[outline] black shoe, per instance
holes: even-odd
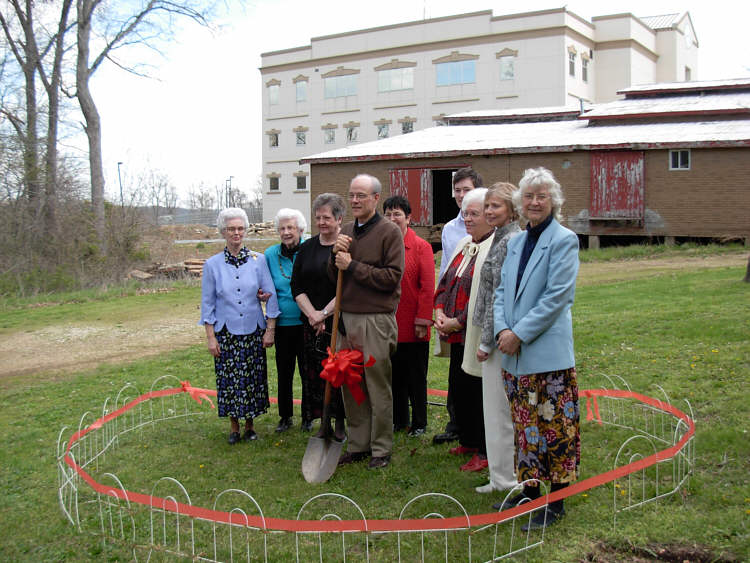
[[[528,502],[531,500],[522,492],[521,492],[506,500],[493,504],[492,507],[495,510],[501,511],[516,507],[517,506],[522,503]]]
[[[459,437],[458,433],[454,432],[443,432],[445,433],[438,434],[433,437],[432,441],[434,445],[437,445],[450,442],[457,441]]]
[[[242,437],[244,441],[253,441],[258,439],[258,436],[256,432],[252,429],[247,429],[244,433]]]
[[[371,456],[371,451],[366,451],[364,452],[347,452],[341,456],[339,460],[338,465],[346,465],[363,461]]]
[[[312,430],[313,424],[312,420],[302,420],[301,425],[301,430],[304,432],[311,432]]]
[[[229,434],[228,441],[229,445],[233,445],[239,442],[240,440],[240,436],[239,432],[232,432]]]
[[[416,437],[421,436],[425,434],[426,430],[425,428],[413,428],[415,429],[411,429],[408,433],[408,436],[412,437]]]
[[[275,430],[275,432],[279,433],[284,432],[292,427],[293,424],[291,416],[286,418],[281,418]]]
[[[556,512],[547,506],[546,508],[539,510],[528,523],[524,524],[521,528],[524,532],[531,530],[543,529],[554,524],[562,518],[565,514],[564,507],[558,512]]]
[[[368,469],[378,469],[383,468],[389,465],[391,457],[389,454],[384,456],[376,457],[372,457],[368,465]]]

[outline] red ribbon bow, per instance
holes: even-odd
[[[337,388],[346,384],[352,396],[359,405],[364,401],[366,397],[360,385],[364,368],[374,365],[375,360],[371,355],[365,364],[364,357],[362,352],[358,350],[342,349],[334,354],[328,346],[328,357],[322,362],[323,370],[320,377],[330,382],[333,387]]]
[[[213,403],[210,398],[206,394],[206,390],[204,389],[192,387],[188,381],[182,381],[181,385],[183,392],[187,392],[198,404],[202,403],[201,399],[205,399],[211,406],[211,408],[215,408]]]

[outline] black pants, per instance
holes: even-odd
[[[404,342],[398,344],[392,360],[393,420],[396,429],[402,429],[410,426],[412,429],[426,428],[427,422],[427,378],[429,346],[429,342]],[[411,404],[411,424],[409,417],[409,404]]]
[[[293,416],[293,380],[296,360],[299,373],[302,374],[303,334],[301,324],[292,326],[277,326],[275,330],[275,345],[278,390],[277,394],[279,417],[284,418],[289,418]]]
[[[459,441],[461,445],[478,449],[481,454],[486,455],[486,447],[483,408],[482,378],[468,374],[461,369],[465,347],[461,344],[451,344],[449,375],[449,393],[453,393],[456,419],[459,429]]]

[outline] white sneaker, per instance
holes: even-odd
[[[491,482],[481,486],[476,487],[475,490],[478,493],[484,494],[491,493],[498,490]]]

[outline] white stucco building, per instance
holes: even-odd
[[[353,144],[401,135],[441,123],[441,116],[467,111],[555,106],[577,107],[583,102],[605,102],[617,99],[617,91],[637,84],[697,80],[698,42],[688,13],[638,18],[630,13],[600,16],[588,21],[563,8],[553,10],[494,16],[491,10],[380,27],[314,38],[309,45],[262,54],[264,220],[272,219],[280,207],[298,208],[310,218],[309,167],[298,162],[306,156]]]

